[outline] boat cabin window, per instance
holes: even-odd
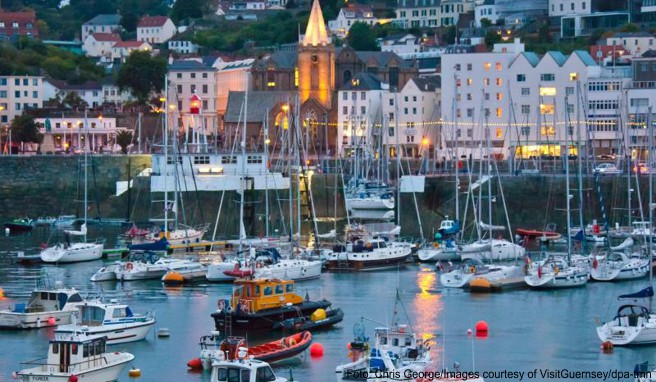
[[[77,355],[78,353],[78,345],[76,344],[72,344],[71,346],[71,350],[73,355]]]
[[[250,382],[250,370],[246,369],[242,369],[241,372],[241,382]]]
[[[266,296],[272,295],[272,288],[271,286],[268,286],[264,287],[264,293],[262,293]]]
[[[258,284],[255,288],[255,294],[256,296],[260,295],[260,287]]]
[[[379,242],[378,244],[378,248],[387,248],[387,246],[385,242]]]
[[[387,337],[381,337],[380,340],[380,344],[382,345],[386,345],[387,343]]]
[[[125,308],[115,308],[113,312],[113,318],[121,318],[128,317],[127,313]]]
[[[83,357],[85,358],[89,356],[89,344],[87,343],[86,342],[83,346]]]
[[[81,319],[82,323],[89,325],[97,324],[98,326],[104,319],[105,312],[102,308],[95,306],[83,306],[85,305],[79,307]]]
[[[59,352],[59,344],[57,343],[53,343],[52,346],[52,353],[54,354],[58,354]]]
[[[55,301],[57,300],[56,295],[56,293],[41,292],[41,300],[45,301],[49,300],[51,301]]]
[[[412,344],[412,339],[410,337],[406,337],[405,340],[405,346],[411,346]]]
[[[284,292],[283,286],[281,285],[276,285],[275,289],[275,293],[278,294],[283,294]]]
[[[392,343],[393,346],[398,346],[399,344],[399,339],[397,338],[393,338]]]
[[[287,284],[286,287],[286,292],[290,293],[291,292],[293,291],[293,284]]]
[[[262,366],[257,369],[256,382],[267,382],[274,381],[277,379],[276,378],[273,372],[269,366]]]
[[[218,381],[226,381],[227,377],[227,369],[225,368],[218,368],[217,373],[217,377]]]
[[[83,301],[80,295],[76,293],[74,294],[73,294],[68,298],[68,302],[81,302]]]

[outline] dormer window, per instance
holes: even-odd
[[[19,23],[17,22],[13,22],[12,25],[13,28],[19,28]]]

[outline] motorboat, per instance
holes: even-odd
[[[432,243],[419,249],[417,252],[418,259],[422,262],[451,261],[460,259],[460,254],[454,240],[449,238],[445,240],[436,240]]]
[[[127,364],[136,358],[130,353],[118,351],[106,352],[107,340],[105,336],[80,333],[74,333],[65,335],[57,336],[49,342],[48,357],[22,363],[27,367],[17,372],[17,379],[27,382],[47,381],[52,382],[67,382],[80,380],[84,381],[105,382],[116,381]]]
[[[268,248],[264,250],[258,251],[254,261],[255,269],[253,275],[256,278],[274,278],[299,281],[312,279],[320,277],[322,269],[322,262],[295,258],[283,259],[276,248]]]
[[[210,379],[211,382],[226,382],[230,381],[251,382],[258,382],[262,381],[273,382],[287,382],[287,379],[276,376],[268,363],[255,359],[248,358],[248,350],[245,346],[238,349],[238,355],[236,359],[215,360],[212,364],[212,371]]]
[[[231,282],[240,277],[250,277],[254,271],[248,266],[245,259],[224,259],[222,260],[213,262],[207,265],[206,279],[211,282]],[[239,271],[243,269],[246,273],[237,274],[232,271]]]
[[[638,257],[630,257],[626,254],[622,252],[613,252],[605,256],[594,256],[592,266],[590,272],[591,278],[597,281],[607,281],[628,280],[646,277],[649,271],[650,261],[649,259]]]
[[[590,271],[588,267],[581,263],[578,264],[573,261],[570,265],[563,256],[549,255],[546,259],[539,261],[530,261],[527,268],[527,275],[523,278],[530,287],[540,289],[550,289],[576,287],[586,285],[590,276]]]
[[[85,302],[76,289],[63,288],[60,284],[53,289],[37,289],[33,291],[27,304],[17,302],[11,310],[4,310],[0,311],[0,328],[5,329],[28,329],[48,327],[65,324],[69,324],[73,315],[77,312],[76,304]]]
[[[190,260],[161,257],[153,252],[133,252],[124,260],[113,263],[100,268],[90,279],[92,281],[108,281],[115,280],[126,281],[160,279],[165,275],[168,270],[184,266],[191,262]]]
[[[602,342],[609,342],[617,346],[625,346],[649,344],[656,343],[656,314],[650,312],[648,308],[644,306],[635,304],[627,304],[619,307],[616,315],[611,321],[604,323],[597,327],[597,334]],[[622,295],[617,299],[652,299],[654,294],[653,287],[650,286],[642,290],[631,294]]]
[[[395,268],[405,263],[412,253],[412,246],[407,243],[393,242],[381,237],[375,237],[368,240],[359,238],[355,238],[345,246],[339,245],[334,246],[333,253],[329,254],[324,266],[329,270],[334,271],[363,271],[376,270],[390,268]]]
[[[230,300],[220,299],[217,311],[211,314],[214,320],[216,330],[223,331],[228,327],[238,331],[253,330],[270,330],[276,322],[289,318],[297,317],[299,313],[303,315],[310,315],[318,309],[326,309],[331,306],[331,302],[326,300],[311,301],[295,293],[295,284],[293,280],[266,279],[239,279],[235,281]]]
[[[32,230],[34,226],[33,220],[28,218],[17,218],[4,223],[4,227],[10,230],[10,232],[28,232]]]
[[[462,262],[459,267],[455,269],[440,275],[440,284],[445,287],[450,288],[462,288],[468,286],[471,281],[475,278],[483,278],[491,282],[495,281],[523,276],[522,267],[515,265],[506,265],[492,264],[488,265],[476,259],[468,259]]]
[[[106,336],[106,343],[112,345],[143,340],[154,325],[156,321],[153,313],[149,312],[145,314],[135,314],[128,305],[120,303],[114,299],[107,303],[100,301],[89,301],[82,303],[76,304],[78,311],[73,323],[66,325],[61,325],[55,330],[55,335],[66,335],[80,332],[85,335],[101,335]]]
[[[208,226],[203,226],[201,227],[183,227],[172,230],[156,230],[141,236],[133,236],[133,244],[144,243],[153,243],[165,238],[166,238],[169,245],[182,245],[186,244],[199,243],[207,231]]]

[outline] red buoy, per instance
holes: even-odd
[[[192,369],[199,369],[203,368],[202,362],[200,358],[194,358],[187,363],[187,366]]]
[[[69,377],[69,382],[78,382],[78,377],[74,374]]]
[[[49,317],[47,321],[48,325],[53,326],[57,323],[56,322],[55,318],[51,316],[52,317]]]
[[[602,343],[601,348],[604,353],[610,353],[612,352],[614,347],[613,343],[609,341],[606,341]]]
[[[478,337],[487,337],[488,333],[488,326],[487,322],[483,321],[478,321],[475,326],[475,330],[477,338]]]
[[[323,346],[319,343],[313,343],[310,347],[310,355],[313,357],[322,357],[324,353],[324,351]]]

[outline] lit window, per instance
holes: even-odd
[[[498,92],[500,93],[497,93],[496,98],[499,102],[500,101],[504,98],[503,97],[502,93]]]
[[[497,86],[501,86],[503,85],[503,81],[502,78],[497,78],[496,80],[496,84]]]
[[[555,87],[540,87],[540,96],[556,96],[557,92]]]
[[[484,78],[484,84],[485,86],[489,86],[490,82],[489,78]]]
[[[542,126],[540,130],[542,136],[555,136],[556,134],[556,132],[554,126],[548,125],[544,126]]]
[[[501,71],[502,69],[502,64],[498,62],[496,64],[496,69],[497,71]]]
[[[496,115],[499,119],[500,118],[503,116],[503,112],[501,108],[496,108]]]
[[[471,78],[468,78],[467,81],[467,85],[470,86],[471,86],[473,82]]]
[[[554,114],[555,110],[555,108],[553,104],[540,104],[540,114],[545,115],[550,115]]]
[[[498,127],[496,129],[496,138],[501,138],[503,137],[503,133],[502,128]]]
[[[487,62],[485,63],[484,64],[484,69],[485,71],[489,71],[491,67],[491,63]]]
[[[574,81],[578,80],[578,73],[571,73],[569,74],[570,80],[570,81]]]

